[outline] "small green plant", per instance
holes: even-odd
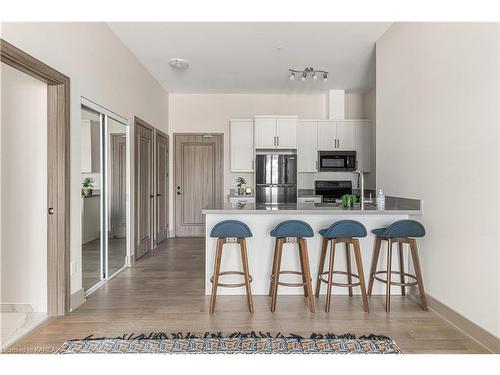
[[[247,183],[245,178],[241,177],[237,177],[236,181],[237,183],[237,187],[240,188],[244,185],[248,184]]]
[[[346,194],[341,197],[342,204],[342,208],[343,206],[345,208],[354,206],[354,205],[358,200],[358,199],[355,195],[351,194]]]
[[[82,183],[82,195],[87,196],[92,194],[92,190],[94,186],[93,182],[95,181],[91,178],[85,178]]]

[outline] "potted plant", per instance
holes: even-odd
[[[353,207],[358,200],[358,199],[355,195],[351,194],[346,194],[341,197],[342,205],[342,207],[346,208]]]
[[[236,181],[237,183],[238,191],[238,195],[245,195],[246,193],[246,182],[245,178],[241,177],[237,177]]]
[[[93,184],[94,180],[91,178],[85,178],[82,183],[82,195],[85,196],[91,196],[93,191]]]

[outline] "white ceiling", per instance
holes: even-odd
[[[168,92],[175,93],[281,93],[296,94],[324,92],[329,89],[345,89],[351,91],[363,91],[375,86],[375,43],[391,24],[387,23],[179,23],[125,23],[108,23],[114,33],[118,36]],[[329,72],[328,81],[289,81],[288,68],[301,70],[309,66]],[[179,56],[190,61],[190,67],[183,72],[169,67],[168,59]]]

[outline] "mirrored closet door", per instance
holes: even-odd
[[[124,268],[127,254],[128,218],[127,212],[128,182],[127,168],[128,126],[126,120],[90,102],[86,102],[81,109],[81,204],[82,226],[82,278],[83,288],[86,295],[93,291]]]

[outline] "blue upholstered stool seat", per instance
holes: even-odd
[[[253,237],[252,233],[249,227],[244,223],[240,221],[234,220],[225,220],[216,224],[213,228],[210,234],[210,237],[221,238],[227,237],[244,238]]]
[[[326,238],[345,237],[366,237],[367,233],[366,229],[363,224],[354,220],[341,220],[333,224],[328,228],[319,230],[320,235]]]
[[[303,221],[297,220],[287,220],[278,224],[270,233],[271,236],[279,238],[286,237],[314,237],[314,232],[310,225]]]
[[[404,220],[400,220],[395,222],[386,228],[379,228],[372,230],[372,233],[380,237],[389,238],[395,238],[399,237],[402,238],[406,237],[410,238],[421,237],[425,236],[425,229],[423,225],[417,221],[413,220],[406,219]]]

